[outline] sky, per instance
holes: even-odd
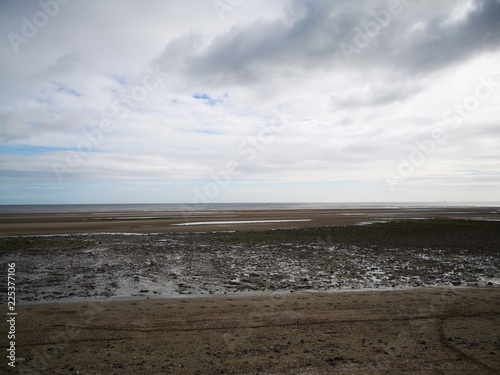
[[[0,5],[0,204],[162,203],[277,202],[383,202],[500,201],[500,0],[412,0],[362,1],[296,0],[193,0],[189,1],[73,0],[3,1]]]

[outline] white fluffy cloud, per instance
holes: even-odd
[[[500,109],[500,2],[493,0],[431,2],[410,0],[368,1],[225,1],[80,1],[43,0],[39,3],[9,2],[1,3],[1,41],[0,146],[0,174],[3,185],[1,203],[54,203],[124,201],[190,202],[196,192],[205,191],[206,201],[270,201],[274,200],[317,201],[367,201],[498,200],[500,155],[498,146]]]

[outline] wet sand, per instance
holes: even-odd
[[[0,238],[0,262],[15,262],[17,276],[21,281],[17,287],[17,299],[22,302],[115,297],[167,297],[265,291],[342,290],[450,286],[477,286],[500,285],[500,222],[491,222],[433,219],[388,222],[363,225],[270,230],[135,234],[102,233],[8,237]],[[6,296],[0,295],[0,303]]]
[[[462,207],[458,208],[411,208],[364,209],[284,210],[195,211],[191,210],[164,212],[118,212],[100,213],[18,214],[12,214],[4,213],[0,214],[0,236],[11,235],[30,235],[80,233],[100,233],[104,232],[121,233],[180,233],[204,231],[245,230],[263,230],[296,227],[308,227],[350,225],[373,221],[386,221],[403,219],[450,218],[500,220],[500,209],[496,207]],[[236,221],[269,221],[272,220],[282,220],[283,222],[267,222],[243,224],[179,225],[193,222]]]

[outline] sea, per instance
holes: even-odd
[[[54,205],[50,204],[44,205],[0,205],[0,214],[5,213],[96,213],[119,212],[152,212],[175,211],[209,211],[244,210],[275,210],[300,209],[398,209],[454,207],[483,207],[500,208],[500,202],[381,202],[331,202],[321,203],[317,202],[309,203],[284,203],[223,203],[189,204],[168,203],[154,204],[150,203],[146,204],[60,204]]]

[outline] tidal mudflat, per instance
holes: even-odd
[[[327,291],[380,288],[400,288],[446,286],[483,286],[500,285],[500,223],[457,220],[414,220],[356,226],[283,229],[267,231],[249,231],[155,234],[74,234],[70,235],[11,237],[1,239],[2,260],[17,263],[17,276],[20,281],[17,294],[19,301],[47,301],[63,299],[123,297],[172,297],[182,295],[224,294],[267,291],[290,292],[309,290]]]
[[[473,213],[464,220],[456,211],[450,219],[443,214],[431,218],[419,213],[405,217],[376,213],[362,215],[344,212],[335,217],[296,221],[313,216],[308,212],[272,214],[272,218],[251,214],[201,218],[218,224],[174,226],[178,218],[169,223],[129,218],[106,221],[97,231],[12,235],[0,237],[1,263],[15,262],[18,309],[17,356],[19,360],[16,369],[8,369],[9,373],[58,374],[322,374],[340,373],[359,374],[399,373],[494,374],[500,370],[500,226],[495,212],[485,220]],[[333,220],[338,225],[312,226],[314,220]],[[153,232],[143,222],[148,222],[168,229]],[[88,223],[102,222],[88,217],[80,229],[88,229]],[[193,217],[185,222],[199,222],[201,217]],[[344,217],[355,222],[340,223]]]

